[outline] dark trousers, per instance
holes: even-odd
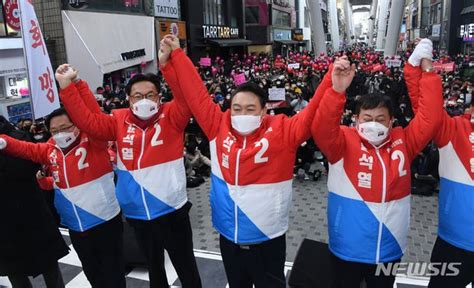
[[[284,268],[286,253],[286,240],[285,235],[254,245],[238,245],[220,235],[220,248],[226,273],[230,288],[251,288],[253,284],[257,288],[263,288],[286,287],[286,279],[284,273]]]
[[[449,263],[462,263],[454,266],[459,270],[459,275],[455,276],[440,275],[432,276],[428,288],[442,288],[446,287],[453,288],[464,288],[470,283],[474,284],[474,253],[463,249],[458,248],[450,244],[439,237],[438,237],[434,246],[431,257],[431,263]],[[448,265],[447,273],[453,274]]]
[[[48,267],[44,273],[42,273],[45,283],[47,288],[63,288],[65,287],[61,273],[57,262],[50,267]],[[32,285],[27,275],[9,275],[8,278],[14,288],[32,288]]]
[[[189,210],[192,204],[188,202],[185,206],[171,213],[157,218],[150,221],[145,221],[130,219],[126,219],[134,229],[138,244],[140,248],[143,252],[147,260],[151,288],[158,288],[169,287],[166,274],[164,252],[164,248],[168,253],[171,261],[176,271],[183,288],[202,288],[201,281],[193,251],[192,231],[189,216]]]
[[[383,274],[376,276],[377,264],[369,264],[346,261],[339,258],[330,252],[330,259],[333,278],[331,288],[360,288],[361,283],[365,280],[366,286],[368,288],[392,288],[395,281],[395,275],[389,275],[387,276]],[[398,260],[391,263],[399,262],[401,260]]]
[[[84,232],[79,232],[69,231],[72,244],[77,253],[82,265],[83,270],[92,287],[97,288],[125,288],[126,284],[125,279],[125,274],[123,254],[123,227],[121,213],[119,215],[108,221],[102,224],[92,228]]]

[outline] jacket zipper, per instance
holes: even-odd
[[[246,137],[244,137],[244,140],[243,147],[238,150],[237,154],[236,163],[235,182],[236,192],[238,193],[239,188],[238,187],[238,182],[239,168],[240,168],[239,164],[241,151],[246,148]],[[238,243],[238,207],[236,202],[234,201],[235,221],[234,243]]]
[[[382,157],[381,157],[379,149],[377,147],[376,152],[376,153],[382,166],[383,171],[382,194],[382,200],[381,204],[382,209],[381,213],[381,217],[379,225],[376,256],[376,261],[377,265],[380,261],[380,258],[381,242],[383,226],[385,215],[385,209],[384,205],[386,200],[387,178],[387,173],[385,164]]]
[[[138,170],[141,170],[141,162],[143,155],[144,151],[145,139],[147,129],[143,130],[141,129],[139,130],[142,130],[142,137],[141,150],[140,155],[138,161]],[[151,218],[147,204],[145,197],[143,185],[140,185],[142,201],[147,215],[147,219],[150,220],[151,220]]]
[[[61,152],[63,160],[63,168],[64,176],[67,188],[68,190],[70,187],[67,175],[66,160],[66,155],[76,149],[74,147],[70,152],[65,155],[61,149],[57,149]],[[78,222],[81,233],[82,232],[84,231],[80,218],[78,214],[76,206],[71,202],[72,207]]]

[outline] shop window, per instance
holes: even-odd
[[[222,26],[226,25],[226,23],[224,13],[224,5],[222,0],[205,0],[203,1],[204,7],[204,18],[205,24],[210,25],[218,25]]]
[[[249,24],[258,24],[259,22],[259,7],[246,7],[245,9],[245,13],[246,23]]]
[[[274,9],[273,10],[272,12],[273,16],[272,23],[274,26],[278,26],[289,27],[291,26],[291,19],[290,14],[285,12]]]

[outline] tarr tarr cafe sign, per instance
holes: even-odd
[[[204,25],[202,26],[203,30],[203,38],[216,39],[225,39],[238,38],[239,36],[239,28],[235,28],[224,26]]]

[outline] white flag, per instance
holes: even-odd
[[[54,110],[60,107],[59,96],[55,83],[55,77],[45,43],[32,2],[32,0],[18,0],[21,13],[21,26],[23,41],[25,46],[24,51],[27,59],[28,73],[28,80],[30,84],[30,95],[32,102],[35,119],[41,118],[48,115]]]

